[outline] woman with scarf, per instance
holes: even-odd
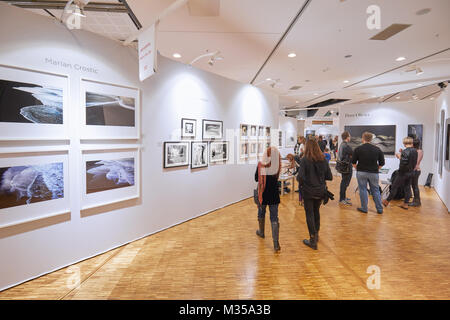
[[[258,164],[255,174],[255,181],[258,182],[258,199],[259,203],[258,208],[258,214],[259,230],[255,231],[259,237],[264,238],[265,236],[264,232],[265,226],[265,215],[267,206],[269,206],[271,224],[272,228],[272,235],[275,253],[276,252],[280,251],[279,238],[279,230],[278,207],[280,200],[278,188],[278,182],[281,166],[281,157],[277,148],[272,146],[265,151],[262,159]]]
[[[332,174],[328,163],[317,142],[313,140],[309,139],[306,144],[304,157],[300,160],[299,173],[299,184],[304,200],[304,206],[310,239],[303,240],[304,244],[317,251],[317,244],[319,240],[320,220],[320,214],[319,210],[323,200],[326,198],[328,191],[327,192],[326,180],[332,181]]]

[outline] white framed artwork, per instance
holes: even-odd
[[[115,149],[87,150],[82,150],[82,157],[81,174],[82,178],[81,189],[81,209],[84,210],[109,204],[134,199],[140,197],[140,158],[138,146],[133,148]]]
[[[108,84],[85,79],[82,79],[80,86],[81,98],[80,117],[81,121],[80,126],[80,137],[85,140],[92,139],[102,140],[105,139],[139,139],[140,135],[140,98],[139,89],[112,84]]]
[[[245,159],[249,157],[249,142],[245,141],[240,143],[240,157],[241,159]]]
[[[296,143],[296,132],[292,131],[286,131],[285,133],[286,143],[285,141],[285,146],[286,148],[295,147]]]
[[[34,152],[24,153],[0,153],[0,228],[47,218],[54,216],[70,213],[69,187],[68,150],[65,151]]]
[[[256,157],[258,153],[258,142],[256,141],[251,141],[249,145],[249,157]]]
[[[213,141],[215,142],[210,142],[209,150],[210,156],[210,163],[219,162],[224,162],[228,161],[229,149],[229,142],[227,141]]]
[[[194,141],[192,142],[191,143],[191,169],[203,168],[208,166],[208,142],[204,141]]]
[[[184,166],[189,166],[189,155],[190,143],[187,141],[175,141],[171,142],[164,142],[164,161],[163,168],[170,168]]]
[[[69,80],[67,76],[0,65],[0,140],[68,140],[69,134],[68,113],[69,89]]]

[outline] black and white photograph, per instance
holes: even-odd
[[[242,158],[244,159],[249,157],[249,143],[247,142],[242,142],[240,145],[240,158]]]
[[[439,160],[439,153],[440,139],[440,124],[438,123],[436,123],[435,132],[435,162],[438,162]]]
[[[420,147],[422,147],[423,135],[423,125],[421,124],[410,124],[412,125],[408,125],[408,136],[414,138],[412,139],[418,138],[420,141]]]
[[[256,142],[250,142],[249,148],[250,146],[249,156],[252,157],[256,157],[257,155],[257,149],[258,143]]]
[[[174,167],[185,166],[189,165],[189,142],[164,142],[164,168],[169,168]]]
[[[43,86],[36,84],[11,81],[0,79],[0,122],[21,123],[48,124],[63,124],[63,92],[62,88],[56,88],[48,86]]]
[[[353,149],[362,144],[362,134],[365,132],[369,132],[373,134],[372,144],[379,147],[385,155],[395,155],[396,149],[395,150],[396,129],[396,125],[377,125],[373,126],[367,125],[362,126],[345,126],[344,130],[349,132],[351,136],[351,140],[349,144]]]
[[[135,99],[131,97],[120,96],[104,94],[93,92],[86,92],[85,102],[86,112],[86,125],[114,126],[135,127]]]
[[[205,120],[205,118],[202,122],[202,134],[203,140],[211,140],[216,139],[216,140],[224,138],[223,137],[223,123],[222,121],[212,120]]]
[[[18,166],[6,167],[0,168],[0,209],[30,204],[33,203],[57,199],[64,198],[64,171],[62,162],[34,165]]]
[[[255,125],[251,125],[250,128],[250,138],[256,138],[257,136],[257,126]]]
[[[196,135],[196,121],[197,120],[193,119],[182,118],[181,125],[181,138],[186,139],[195,139]]]
[[[306,130],[305,133],[305,137],[307,138],[311,136],[315,136],[315,130]]]
[[[270,137],[271,135],[271,128],[269,127],[265,127],[265,135],[266,137]]]
[[[266,127],[262,126],[258,126],[258,137],[264,137],[264,131],[265,129],[264,128]]]
[[[249,136],[249,126],[246,124],[241,124],[240,127],[240,135],[241,139],[247,139]]]
[[[135,163],[134,158],[122,158],[124,159],[108,160],[100,160],[86,161],[86,194],[133,186],[135,183]]]
[[[290,131],[286,131],[285,135],[286,139],[286,144],[284,145],[288,148],[295,147],[296,141],[296,132]]]
[[[194,169],[198,168],[207,167],[208,165],[208,143],[203,141],[198,141],[200,142],[192,142],[191,145],[191,168]]]
[[[220,162],[227,161],[228,159],[228,155],[229,145],[228,141],[218,141],[216,142],[211,142],[209,148],[210,158],[210,162]]]
[[[446,121],[446,134],[445,153],[445,159],[444,157],[445,162],[445,166],[448,172],[449,170],[450,172],[450,119],[449,117]]]
[[[283,147],[283,132],[284,131],[280,130],[278,132],[278,147],[281,147],[279,148]]]

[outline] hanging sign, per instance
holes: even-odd
[[[139,75],[140,81],[143,81],[154,74],[156,69],[156,56],[155,33],[155,24],[154,24],[138,36],[138,41],[139,63]]]

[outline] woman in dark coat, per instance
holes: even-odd
[[[313,140],[308,140],[306,144],[304,157],[301,159],[299,169],[299,181],[304,201],[304,206],[306,217],[310,238],[309,240],[305,239],[303,243],[315,250],[317,250],[317,242],[319,241],[320,215],[319,209],[323,200],[327,196],[326,180],[332,180],[332,174],[328,163],[325,159],[324,155],[321,151],[317,142]]]
[[[255,181],[258,182],[258,199],[259,203],[258,208],[258,214],[259,230],[255,231],[259,237],[264,238],[265,216],[267,206],[269,206],[271,224],[272,228],[272,234],[275,253],[276,252],[280,251],[279,238],[278,206],[280,202],[278,187],[278,182],[281,166],[281,157],[277,148],[272,146],[266,150],[261,161],[258,164],[255,174]]]

